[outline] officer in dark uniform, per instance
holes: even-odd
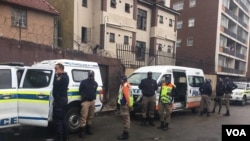
[[[53,95],[54,99],[53,108],[53,121],[56,128],[56,134],[57,132],[56,140],[59,141],[66,141],[68,137],[68,133],[67,126],[65,118],[65,112],[66,106],[68,102],[67,91],[68,90],[69,78],[67,74],[67,73],[64,72],[64,67],[62,64],[58,63],[57,65],[56,63],[55,70],[56,74],[54,79],[53,88]]]

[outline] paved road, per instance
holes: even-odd
[[[220,115],[216,113],[211,115],[211,117],[202,116],[202,117],[197,114],[193,114],[189,111],[177,112],[173,113],[169,131],[162,131],[154,127],[147,126],[145,127],[140,126],[140,121],[137,119],[133,119],[131,125],[130,137],[129,141],[150,141],[154,140],[183,141],[221,141],[221,126],[224,124],[250,124],[250,119],[249,117],[250,113],[250,104],[247,105],[242,107],[243,106],[231,105],[231,117],[224,117],[222,114],[225,113],[225,108],[224,106]],[[94,120],[93,130],[95,134],[91,136],[86,136],[82,139],[78,138],[77,134],[70,134],[70,141],[115,141],[117,136],[121,133],[121,119],[117,116],[113,114],[108,115],[97,116]],[[47,128],[30,127],[26,127],[16,132],[8,131],[2,131],[0,134],[0,141],[46,141],[44,140],[54,137],[48,132]],[[155,123],[159,124],[159,120],[155,120]]]

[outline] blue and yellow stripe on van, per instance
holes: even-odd
[[[18,93],[18,100],[19,102],[32,103],[41,103],[48,104],[49,102],[50,93],[51,93],[50,91],[42,92],[37,91],[33,91],[19,90]]]
[[[7,103],[16,102],[16,101],[18,97],[17,91],[15,90],[1,90],[0,93],[0,102],[3,103]]]

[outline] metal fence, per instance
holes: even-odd
[[[157,65],[175,65],[175,57],[174,53],[170,52],[157,50],[154,54],[150,52],[149,53],[149,49],[145,47],[145,48],[134,47],[130,45],[122,44],[116,44],[116,52],[117,58],[121,60],[122,64],[127,68],[137,68],[142,66]]]

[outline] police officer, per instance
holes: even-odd
[[[53,95],[54,99],[53,108],[53,121],[56,127],[56,131],[57,135],[56,140],[59,141],[66,141],[68,137],[68,131],[66,122],[65,117],[65,109],[68,102],[67,91],[68,90],[69,78],[66,72],[64,72],[64,66],[61,64],[59,63],[55,65],[55,71],[56,73],[53,84]]]
[[[79,94],[80,92],[82,102],[81,105],[81,126],[80,130],[79,137],[82,138],[85,131],[88,134],[92,135],[91,127],[92,121],[94,117],[95,111],[95,106],[96,92],[98,85],[94,78],[94,73],[93,71],[89,71],[88,74],[88,78],[81,81],[79,89]]]
[[[229,101],[231,97],[232,91],[233,90],[237,88],[237,85],[232,82],[229,78],[230,77],[226,77],[224,80],[225,90],[225,98],[226,112],[226,113],[222,115],[224,116],[230,116],[230,104],[229,102],[231,101]]]
[[[154,126],[155,126],[153,122],[155,106],[156,104],[156,97],[155,92],[158,88],[156,80],[152,79],[152,72],[148,72],[147,74],[147,78],[141,80],[141,84],[140,82],[139,87],[142,91],[142,96],[143,94],[142,101],[142,105],[143,103],[142,110],[142,121],[141,125],[144,126],[146,125],[147,117],[147,112],[148,110],[148,115],[149,125]]]
[[[207,113],[207,117],[211,116],[210,115],[210,97],[212,93],[211,79],[210,81],[210,79],[206,79],[205,81],[199,89],[201,93],[200,111],[200,115],[204,115],[202,114],[206,112]]]
[[[162,83],[160,91],[159,104],[159,114],[161,123],[158,129],[161,129],[165,131],[169,129],[168,128],[170,121],[172,109],[172,90],[176,87],[175,85],[171,83],[171,75],[167,75],[166,77],[165,75],[165,82]]]
[[[118,101],[117,101],[120,106],[120,114],[122,118],[123,124],[123,133],[119,136],[116,138],[119,140],[124,140],[129,138],[130,120],[130,109],[132,109],[133,103],[133,96],[131,96],[130,89],[130,85],[128,81],[127,83],[127,78],[124,74],[121,79],[121,87],[119,92]]]
[[[218,113],[219,115],[221,110],[222,104],[222,99],[224,95],[225,91],[225,88],[222,78],[219,78],[219,81],[217,85],[216,86],[216,96],[214,100],[214,105],[213,109],[211,113],[215,113],[215,108],[216,110],[217,105],[219,105],[219,108]]]

